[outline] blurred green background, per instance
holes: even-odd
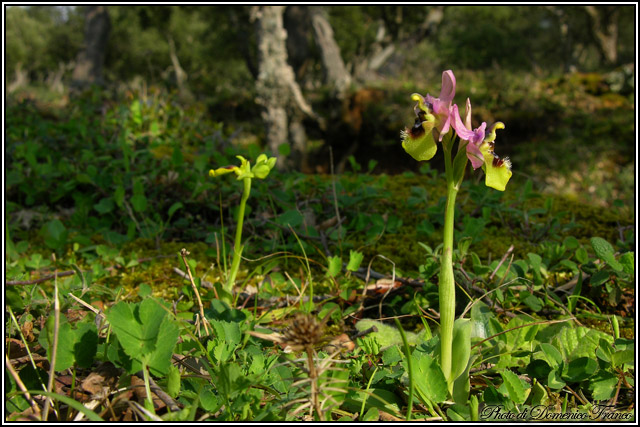
[[[7,197],[18,203],[35,204],[38,198],[53,198],[49,186],[36,181],[75,176],[92,183],[110,158],[133,157],[148,149],[156,159],[176,165],[195,162],[195,170],[202,171],[225,159],[224,154],[266,150],[289,160],[278,163],[294,171],[329,173],[332,159],[337,172],[360,167],[376,173],[399,173],[420,168],[400,147],[399,131],[413,122],[411,92],[439,94],[441,72],[454,69],[458,84],[455,102],[462,106],[467,96],[473,101],[474,125],[501,120],[507,128],[498,135],[497,155],[511,157],[516,180],[532,179],[540,191],[549,191],[601,206],[634,205],[635,127],[635,73],[634,6],[531,5],[513,6],[289,6],[279,11],[286,34],[286,59],[294,73],[294,81],[313,114],[302,114],[283,100],[291,125],[288,136],[275,144],[268,141],[259,81],[265,59],[260,47],[260,25],[269,7],[235,6],[107,6],[96,10],[97,6],[5,6]],[[332,84],[326,52],[334,43],[349,84],[339,90]],[[77,70],[92,48],[97,50],[101,70],[83,74]],[[320,40],[316,18],[325,24],[325,40]],[[131,181],[124,189],[132,193],[135,184]],[[94,20],[98,11],[106,26]],[[297,146],[296,135],[302,135],[303,146]],[[431,166],[441,169],[437,155]],[[162,183],[171,186],[170,176]]]

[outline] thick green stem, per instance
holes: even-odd
[[[233,287],[239,268],[242,250],[242,234],[243,222],[246,204],[250,194],[251,188],[251,178],[243,178],[244,188],[238,212],[238,215],[236,225],[236,233],[235,238],[233,259],[230,274],[229,274],[226,286],[226,290],[231,296],[233,292]]]
[[[440,323],[441,355],[441,365],[444,376],[451,385],[455,378],[451,378],[452,354],[453,329],[455,313],[455,284],[453,272],[453,261],[452,257],[453,251],[455,200],[457,195],[458,189],[454,181],[451,158],[451,147],[445,147],[443,151],[445,155],[445,170],[447,181],[447,200],[445,214],[443,247],[441,259],[441,266],[439,282]]]

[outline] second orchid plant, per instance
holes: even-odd
[[[452,104],[456,88],[456,80],[452,70],[446,70],[442,76],[442,87],[438,99],[428,94],[424,97],[416,92],[410,98],[417,103],[414,108],[416,116],[414,126],[401,132],[402,144],[405,151],[418,161],[428,161],[437,153],[438,143],[442,144],[444,155],[447,186],[447,200],[445,214],[443,247],[439,280],[441,367],[449,386],[449,391],[454,394],[454,383],[468,367],[471,325],[468,320],[460,319],[454,323],[455,309],[455,285],[453,271],[453,245],[455,200],[463,179],[467,163],[469,161],[474,169],[483,168],[486,185],[503,192],[511,176],[511,164],[508,158],[501,158],[494,153],[496,130],[505,128],[503,122],[497,122],[489,126],[484,122],[473,130],[471,123],[471,103],[467,98],[463,118],[460,117],[458,105]],[[457,152],[452,151],[457,137],[459,141]],[[456,353],[454,358],[452,350],[455,345]]]

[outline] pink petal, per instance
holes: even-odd
[[[443,72],[442,79],[442,86],[440,94],[439,99],[445,103],[450,104],[455,96],[456,82],[455,76],[451,70],[446,70],[448,71]]]

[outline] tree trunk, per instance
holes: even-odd
[[[252,11],[252,19],[255,23],[256,29],[258,53],[258,78],[256,83],[257,97],[257,102],[262,108],[261,116],[265,125],[267,147],[273,154],[277,154],[280,145],[289,143],[291,147],[291,153],[286,160],[277,162],[279,168],[295,167],[300,168],[306,163],[306,135],[301,135],[305,129],[300,125],[302,117],[307,116],[319,121],[319,119],[305,100],[298,84],[295,79],[294,71],[287,61],[286,40],[287,34],[283,26],[284,6],[253,6]],[[294,126],[296,141],[290,141],[290,124]]]
[[[309,6],[308,10],[314,32],[314,38],[321,53],[326,82],[332,86],[336,98],[343,99],[351,83],[351,76],[346,68],[341,55],[339,47],[335,40],[333,30],[329,22],[326,11],[323,7],[313,6]]]
[[[619,8],[615,6],[591,6],[584,6],[591,19],[592,24],[591,28],[597,47],[605,61],[609,64],[616,64],[617,60],[618,19],[619,15]]]
[[[193,96],[187,84],[188,75],[181,66],[179,60],[177,56],[176,50],[175,43],[172,37],[169,34],[167,37],[170,49],[170,57],[176,80],[176,82],[180,99],[187,101],[193,100]]]
[[[108,11],[106,6],[87,6],[85,14],[85,39],[84,48],[78,55],[75,68],[73,74],[73,85],[79,87],[83,87],[95,83],[102,84],[103,80],[103,68],[107,43],[111,25]]]
[[[11,83],[9,83],[6,89],[7,93],[11,93],[28,84],[29,80],[28,72],[22,68],[22,63],[18,62],[15,66],[14,79]]]

